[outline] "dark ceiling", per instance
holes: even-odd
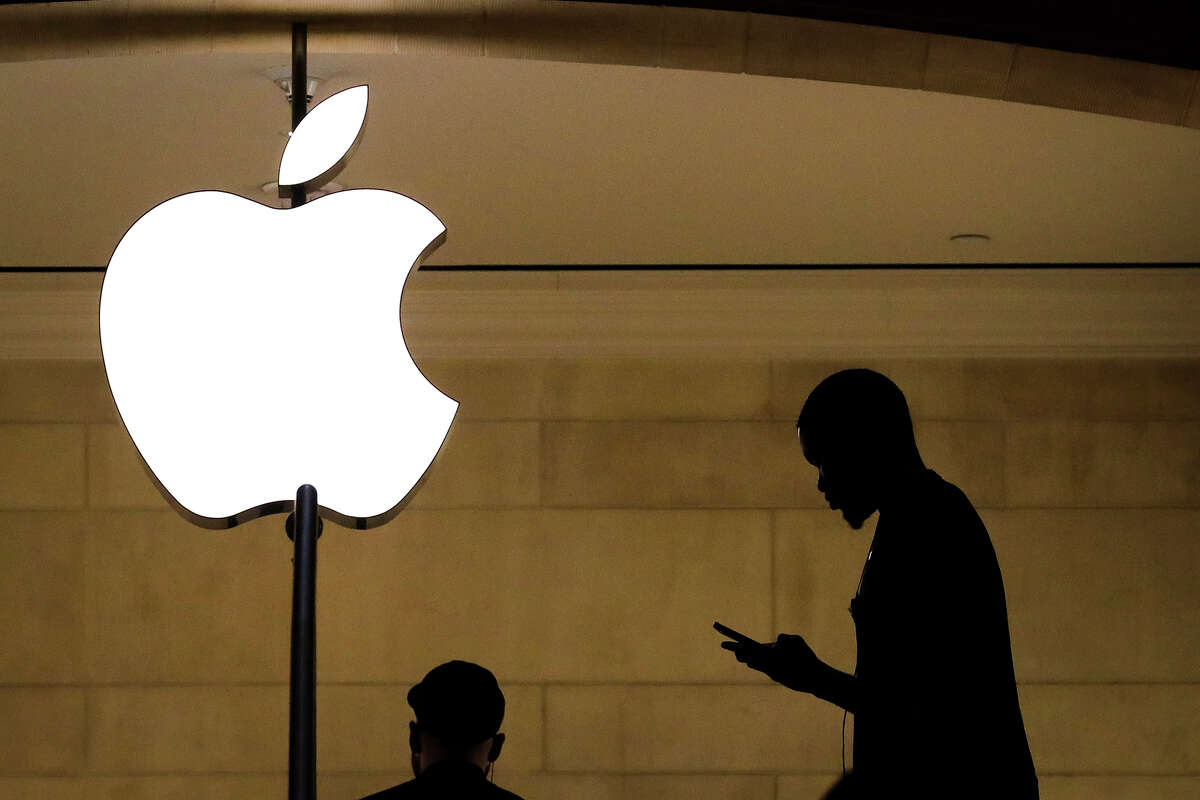
[[[838,21],[982,39],[1194,69],[1200,69],[1200,5],[1194,0],[1143,0],[1134,3],[1127,0],[1025,0],[958,2],[943,0],[912,0],[908,2],[806,2],[792,0],[612,0],[620,3],[729,10]]]
[[[968,2],[945,0],[911,0],[901,3],[878,0],[844,0],[817,2],[798,0],[608,0],[623,4],[717,9],[846,22],[988,40],[1200,70],[1200,3],[1194,0],[982,0]],[[52,0],[0,0],[0,5],[40,5]],[[592,0],[564,0],[571,3]]]

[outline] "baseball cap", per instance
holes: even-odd
[[[499,730],[504,714],[505,700],[494,675],[484,667],[470,662],[454,660],[440,665],[429,671],[421,682],[412,687],[406,698],[416,715],[418,726],[448,743],[466,746],[478,743],[496,734]]]

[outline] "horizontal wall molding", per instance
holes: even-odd
[[[542,271],[487,273],[417,272],[405,290],[403,319],[406,339],[417,358],[641,358],[977,358],[1000,357],[1059,358],[1196,358],[1200,350],[1200,269],[974,270],[939,270],[705,271],[653,270],[604,272]],[[101,275],[0,274],[0,359],[99,359],[98,310]]]
[[[964,264],[960,262],[912,263],[885,263],[733,264],[723,263],[701,264],[581,264],[564,265],[554,264],[439,264],[422,266],[423,272],[451,272],[455,273],[488,272],[714,272],[728,273],[734,272],[886,270],[897,271],[953,271],[1018,270],[1082,270],[1115,269],[1129,270],[1200,269],[1200,262],[1061,262],[1027,263],[1013,262]],[[57,265],[0,265],[0,274],[43,274],[104,273],[108,267],[96,265],[79,266]]]

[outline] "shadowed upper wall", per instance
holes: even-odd
[[[18,266],[104,265],[120,232],[149,208],[181,192],[214,187],[276,205],[263,186],[274,179],[291,112],[268,72],[287,64],[290,21],[298,14],[311,19],[309,72],[324,77],[313,100],[350,85],[369,82],[373,93],[364,140],[339,181],[345,187],[379,186],[410,194],[436,211],[450,229],[449,241],[430,260],[437,264],[766,264],[1200,261],[1200,135],[1188,126],[1196,74],[1185,70],[839,23],[609,4],[531,3],[398,5],[382,1],[330,13],[331,4],[167,4],[95,2],[0,9],[0,78],[8,88],[0,132],[11,154],[0,199],[0,263]],[[48,219],[59,220],[54,238],[32,234]],[[960,233],[986,233],[992,241],[950,239]]]
[[[1200,126],[1195,70],[989,41],[826,20],[696,8],[534,0],[368,0],[364,2],[197,0],[92,0],[86,3],[65,3],[0,9],[0,61],[116,55],[286,50],[287,26],[297,19],[311,22],[311,52],[443,54],[650,66],[770,75],[930,90],[1105,113],[1168,124]]]

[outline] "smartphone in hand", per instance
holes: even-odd
[[[718,622],[713,622],[713,628],[724,636],[735,641],[740,644],[757,646],[761,644],[754,639],[733,629]]]

